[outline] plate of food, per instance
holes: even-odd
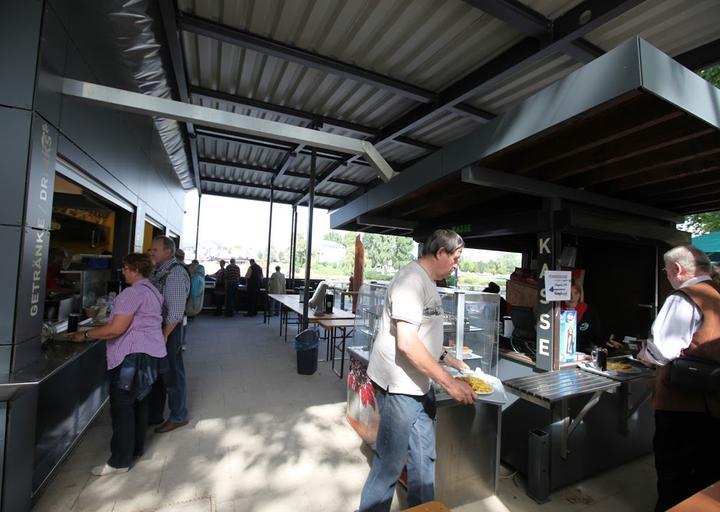
[[[474,375],[463,375],[454,378],[461,380],[467,383],[473,390],[476,395],[488,395],[492,393],[494,389],[493,386],[481,378]]]
[[[633,374],[641,373],[643,370],[626,361],[611,361],[607,363],[607,371],[613,371],[618,373]]]

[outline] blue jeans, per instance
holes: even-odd
[[[390,510],[396,483],[407,460],[408,492],[408,504],[410,507],[434,500],[434,472],[436,456],[434,422],[436,414],[435,396],[432,388],[427,395],[417,396],[388,393],[375,385],[375,395],[380,417],[375,454],[371,469],[361,493],[360,512],[385,512]]]
[[[153,385],[150,401],[150,423],[158,423],[162,420],[165,408],[166,398],[170,412],[169,420],[176,422],[184,422],[188,420],[186,384],[186,378],[182,354],[182,325],[178,324],[170,334],[166,345],[167,351],[168,371],[162,374],[160,379]]]

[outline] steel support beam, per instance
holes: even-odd
[[[259,172],[271,174],[276,177],[280,176],[281,169],[268,168],[256,165],[208,158],[200,158],[198,163],[225,167],[232,169],[237,169],[242,171]],[[365,187],[369,184],[340,178],[332,178],[327,181],[333,183],[356,187]],[[309,175],[297,172],[289,171],[285,171],[282,176],[310,180]],[[377,184],[374,182],[368,182],[371,184]]]
[[[537,197],[556,198],[599,207],[677,223],[681,222],[681,218],[676,213],[585,191],[494,170],[472,166],[462,169],[462,182],[470,184],[524,194]]]
[[[199,123],[207,126],[260,136],[267,136],[294,144],[307,144],[312,146],[366,157],[384,181],[390,180],[395,173],[370,142],[319,131],[222,111],[175,101],[65,78],[62,82],[62,94],[86,101],[133,113],[165,117],[185,122]]]
[[[221,91],[217,91],[190,86],[190,94],[194,97],[198,97],[227,102],[269,112],[281,114],[301,120],[307,120],[322,125],[332,126],[367,136],[373,136],[380,133],[380,129],[366,126],[336,118],[329,117],[285,106],[278,105],[251,98],[229,94]],[[430,151],[438,150],[438,146],[403,136],[388,142],[416,147]],[[483,119],[487,119],[486,115]]]
[[[288,152],[292,150],[294,146],[290,144],[283,143],[275,139],[257,136],[253,137],[243,135],[226,130],[209,128],[201,126],[196,126],[196,131],[198,135],[227,141],[240,144],[247,144],[283,152]],[[316,157],[320,159],[330,160],[334,162],[338,162],[342,165],[348,165],[348,158],[352,158],[352,163],[356,165],[370,167],[370,164],[362,158],[353,156],[349,157],[345,154],[326,150],[322,151],[316,150]],[[298,152],[305,156],[311,156],[311,151],[307,146]],[[403,170],[407,164],[390,163],[391,167]]]
[[[364,215],[357,218],[356,222],[358,225],[376,227],[386,228],[394,230],[412,231],[416,228],[418,223],[416,222],[399,219],[382,218]]]
[[[181,29],[213,39],[275,57],[287,61],[318,69],[328,73],[376,87],[415,101],[425,103],[432,103],[437,100],[435,93],[402,81],[331,58],[232,27],[181,12],[178,19]],[[484,112],[474,107],[456,104],[455,108],[469,115],[486,120],[493,118],[493,114]]]
[[[548,40],[552,37],[554,22],[542,14],[534,10],[517,0],[463,0],[468,4],[506,23],[522,33],[541,41]],[[581,62],[586,63],[604,54],[604,51],[586,40],[579,38],[568,45],[564,52]]]
[[[219,166],[245,171],[268,173],[273,175],[277,175],[277,170],[256,165],[237,162],[231,162],[222,160],[206,158],[200,158],[199,163],[203,164]]]
[[[387,138],[396,137],[423,124],[439,111],[447,109],[483,92],[528,66],[550,55],[565,51],[571,43],[612,19],[643,2],[645,0],[586,0],[571,9],[553,22],[553,32],[548,41],[541,42],[531,36],[524,39],[500,55],[440,92],[435,103],[421,105],[410,111],[383,129],[381,135],[371,140],[376,144]]]
[[[159,5],[160,15],[165,32],[174,77],[180,99],[183,103],[191,103],[186,75],[184,54],[180,38],[180,32],[177,26],[177,16],[175,6],[173,0],[160,0]],[[186,121],[185,125],[189,143],[191,160],[192,161],[195,183],[199,194],[202,194],[200,185],[197,143],[194,124]]]
[[[303,191],[286,187],[277,186],[270,184],[257,183],[212,177],[202,175],[200,176],[201,182],[219,184],[235,185],[249,188],[253,188],[267,190],[297,194],[303,194]],[[344,199],[344,196],[321,192],[315,192],[316,197],[321,197],[340,200]]]
[[[259,201],[264,203],[268,202],[266,200],[256,197],[240,194],[234,194],[205,190],[202,192],[206,195],[210,195],[214,196],[225,197],[235,199],[239,199],[255,201]],[[292,201],[280,200],[276,199],[273,201],[277,204],[284,204],[292,206],[295,203]],[[202,179],[201,182],[202,185]]]
[[[644,0],[586,0],[553,21],[553,33],[549,40],[541,43],[532,36],[524,39],[497,57],[440,92],[436,103],[419,105],[385,127],[379,135],[370,140],[375,146],[387,140],[395,138],[425,123],[439,111],[448,109],[471,97],[483,92],[528,66],[548,56],[565,50],[571,43],[605,23],[643,2]],[[338,172],[339,164],[332,164],[317,184],[321,184]],[[354,156],[347,159],[346,163],[351,163],[358,158]],[[298,202],[298,204],[307,201],[307,193]]]

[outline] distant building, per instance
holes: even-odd
[[[332,264],[336,264],[341,262],[345,256],[346,252],[345,246],[337,242],[326,240],[321,240],[316,247],[313,245],[313,253],[317,255],[317,259],[319,263]]]

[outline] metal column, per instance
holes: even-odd
[[[308,225],[306,251],[305,280],[303,309],[302,328],[303,330],[308,328],[309,290],[311,261],[312,241],[313,213],[314,204],[316,169],[316,150],[313,146],[311,157],[311,166],[308,197]]]
[[[288,275],[290,279],[290,287],[295,289],[295,259],[296,243],[297,221],[297,206],[293,204],[292,208],[291,221],[291,230],[290,251],[289,260],[290,258],[289,266]]]
[[[266,276],[268,279],[270,275],[269,271],[270,267],[271,236],[272,230],[272,221],[274,198],[274,177],[271,181],[270,198],[269,222],[267,252],[266,255],[267,260],[266,265]]]
[[[195,250],[195,259],[198,259],[198,254],[199,232],[200,217],[201,209],[201,199],[202,197],[199,193],[198,199],[198,203],[197,220],[196,227]]]

